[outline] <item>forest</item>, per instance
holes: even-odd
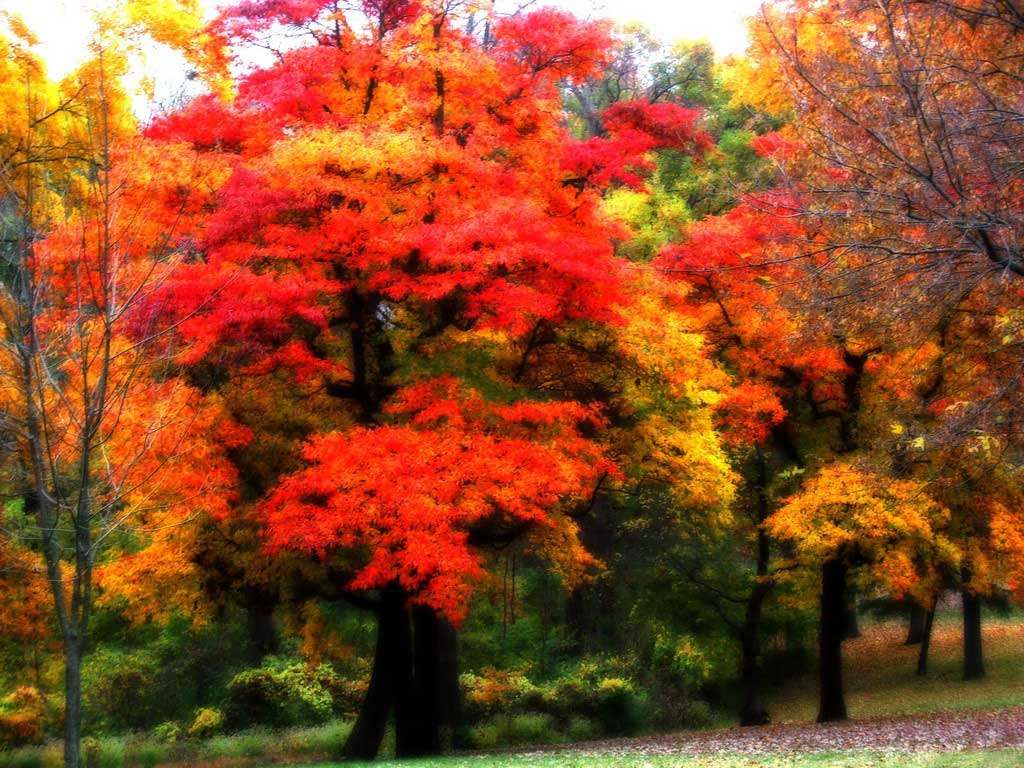
[[[1014,0],[769,0],[750,21],[747,54],[719,57],[707,41],[664,42],[650,30],[531,3],[505,11],[479,0],[228,0],[206,15],[199,0],[117,0],[100,16],[88,59],[68,75],[50,76],[34,30],[5,10],[0,23],[0,768],[243,766],[423,758],[441,765],[562,766],[690,766],[687,755],[723,755],[714,765],[861,766],[872,749],[910,750],[873,765],[1020,766],[1024,747],[1024,126],[1024,9]],[[154,46],[177,57],[189,91],[142,117],[140,63]],[[515,750],[554,749],[524,763]],[[727,762],[753,749],[764,762]],[[811,762],[772,762],[805,750]],[[603,754],[577,762],[581,743]]]

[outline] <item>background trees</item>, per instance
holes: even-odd
[[[664,48],[641,30],[618,31],[550,8],[501,18],[461,3],[369,1],[350,7],[328,2],[263,2],[226,7],[208,27],[172,4],[134,3],[104,29],[116,39],[139,27],[184,52],[211,90],[137,128],[118,80],[126,65],[115,45],[62,84],[48,82],[16,23],[4,51],[3,198],[3,561],[0,599],[21,609],[2,628],[15,646],[55,636],[38,604],[49,583],[68,666],[69,761],[76,759],[77,666],[95,610],[110,677],[85,680],[95,728],[159,728],[164,732],[354,718],[346,756],[374,757],[392,717],[399,754],[429,754],[468,734],[459,718],[512,737],[518,727],[586,734],[703,722],[705,701],[737,710],[744,725],[766,722],[770,671],[808,668],[807,642],[818,620],[822,720],[844,717],[841,646],[858,599],[916,601],[932,615],[945,589],[964,594],[965,674],[982,672],[980,599],[1021,591],[1020,424],[1014,410],[1022,332],[1015,261],[1014,22],[1002,5],[771,6],[756,27],[756,59],[720,66],[701,43]],[[167,667],[204,645],[198,692],[135,708],[103,692],[163,687]],[[58,692],[43,652],[33,670],[3,680]],[[274,49],[266,64],[244,67],[241,50],[253,44]],[[234,657],[219,644],[238,637],[247,649]]]

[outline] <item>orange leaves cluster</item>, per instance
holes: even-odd
[[[957,562],[958,556],[944,533],[950,519],[950,511],[929,496],[927,486],[919,481],[894,479],[851,461],[836,461],[823,468],[804,484],[800,492],[786,500],[767,522],[766,527],[777,539],[794,543],[798,555],[807,561],[820,563],[834,557],[866,561],[872,565],[875,576],[895,594],[901,595],[912,589],[920,578],[919,564],[923,561],[933,566],[938,562]]]

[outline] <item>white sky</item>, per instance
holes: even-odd
[[[644,23],[666,42],[681,40],[708,39],[720,56],[742,52],[746,46],[745,18],[756,12],[761,0],[538,0],[537,5],[557,5],[571,10],[582,16],[596,17],[606,16],[623,23],[637,21]],[[0,10],[19,13],[42,41],[41,51],[53,75],[59,75],[71,70],[84,57],[91,24],[89,9],[106,5],[111,0],[0,0]],[[210,7],[217,0],[204,0]],[[151,61],[151,66],[160,67],[159,62]]]

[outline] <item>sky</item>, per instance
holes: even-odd
[[[761,0],[538,0],[537,5],[559,5],[587,18],[605,16],[623,23],[638,21],[644,23],[666,42],[681,40],[707,39],[711,42],[719,56],[742,52],[746,46],[745,18],[756,12]],[[85,55],[90,26],[90,8],[103,7],[112,0],[0,0],[0,11],[17,12],[42,41],[41,52],[47,61],[51,74],[59,75],[70,71]],[[151,66],[159,68],[162,64],[151,61]],[[210,7],[217,0],[205,0]]]

